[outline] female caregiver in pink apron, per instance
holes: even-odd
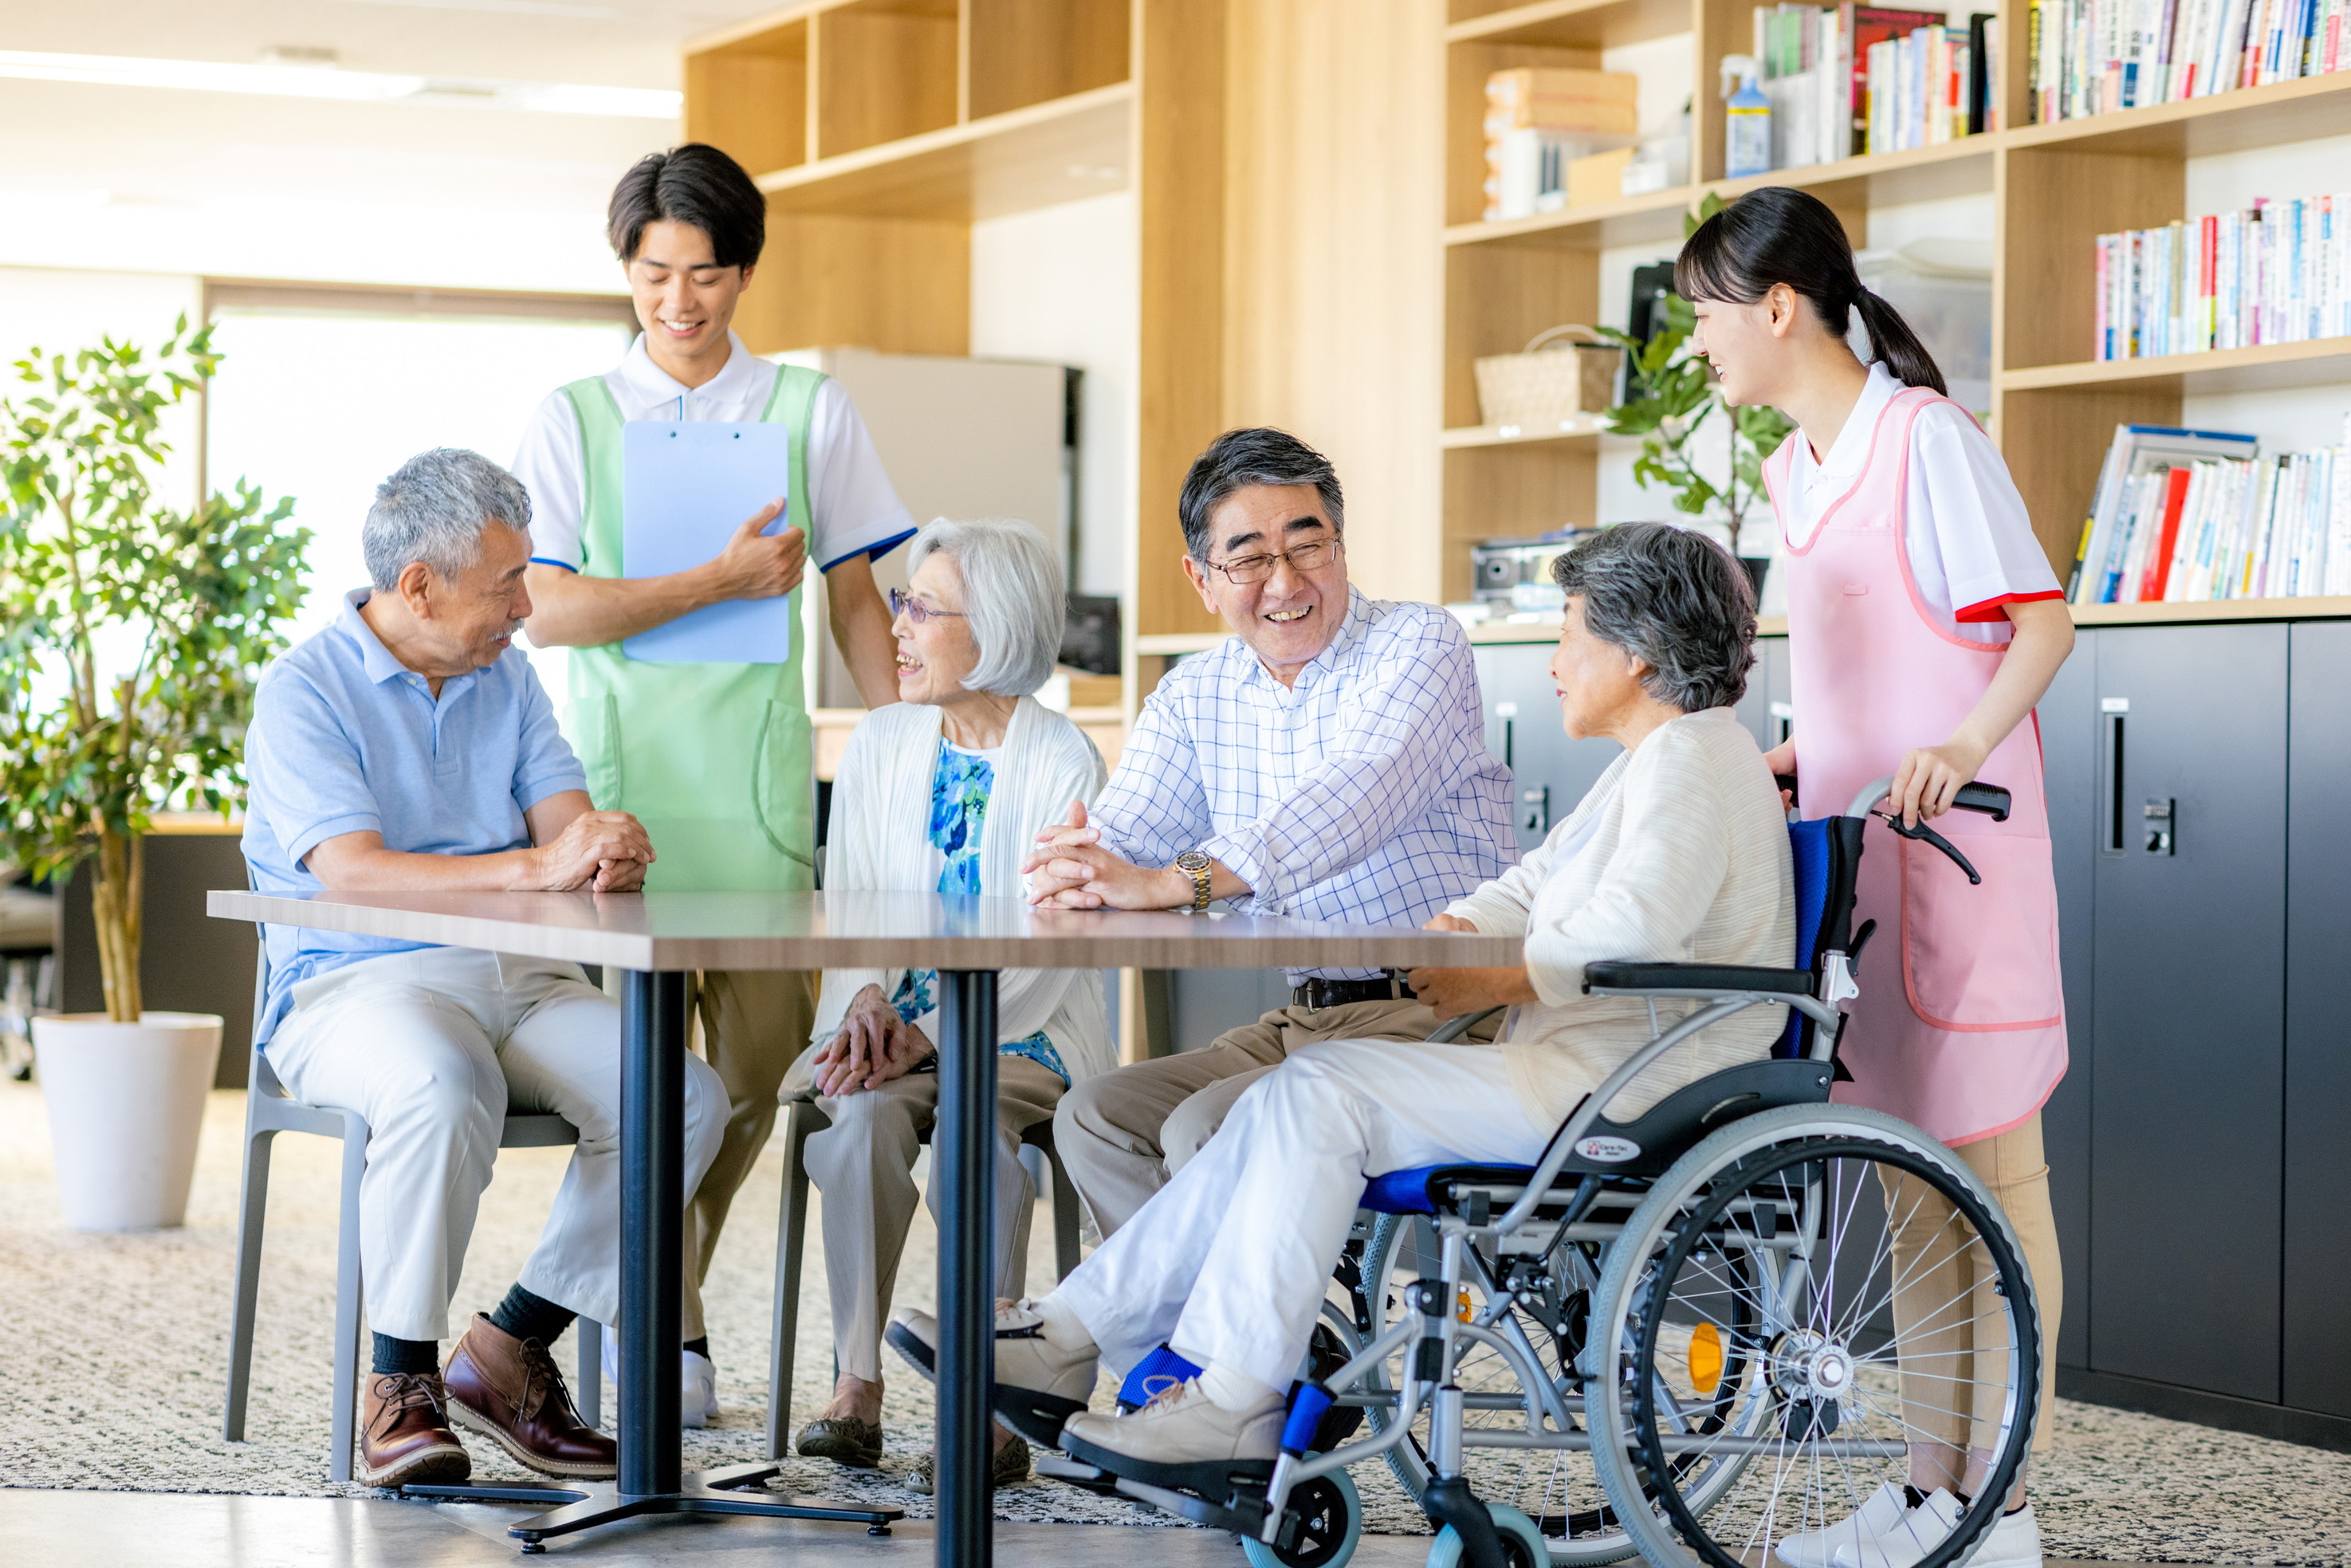
[[[1949,401],[1936,364],[1892,306],[1861,287],[1844,226],[1820,200],[1792,188],[1764,188],[1740,198],[1697,228],[1677,258],[1677,287],[1698,314],[1695,350],[1710,361],[1729,403],[1776,406],[1799,425],[1765,466],[1786,573],[1795,730],[1769,758],[1778,773],[1797,775],[1806,815],[1837,813],[1873,779],[1893,774],[1892,800],[1907,820],[1943,817],[1959,788],[1977,779],[2012,792],[2007,821],[1962,811],[1938,824],[1982,873],[1978,887],[1931,846],[1873,829],[1862,866],[1858,914],[1878,925],[1841,1055],[1854,1075],[1836,1098],[1901,1116],[1951,1145],[1988,1186],[2012,1223],[2036,1288],[2043,1326],[2043,1409],[2061,1304],[2061,1270],[2043,1152],[2040,1109],[2067,1067],[2051,857],[2035,706],[2073,646],[2073,627],[2058,585],[1999,450],[1961,406]],[[1909,1490],[1889,1484],[1848,1519],[1779,1543],[1789,1568],[1909,1568],[1942,1538],[1986,1473],[1991,1437],[1950,1406],[1949,1361],[1905,1368],[1906,1419],[1938,1440],[1911,1446]],[[1920,1317],[1962,1318],[1948,1305],[1981,1288],[1945,1232],[1949,1209],[1898,1225],[1894,1249],[1896,1321],[1918,1364],[1948,1354],[1940,1340],[1911,1338]],[[2007,1514],[1983,1542],[1970,1568],[2038,1568],[2040,1539],[2020,1480]],[[1948,1354],[1993,1349],[1970,1323],[1952,1322]],[[1862,365],[1845,339],[1855,313],[1866,329],[1874,363]]]

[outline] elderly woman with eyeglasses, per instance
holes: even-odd
[[[1101,789],[1104,765],[1082,731],[1033,697],[1053,672],[1066,614],[1061,570],[1041,536],[1022,522],[936,522],[918,532],[910,549],[910,588],[892,594],[900,704],[870,712],[852,734],[835,777],[828,842],[827,889],[1019,894],[1021,861],[1040,831]],[[823,974],[813,1044],[785,1080],[785,1098],[811,1094],[832,1125],[806,1143],[806,1169],[823,1195],[822,1227],[839,1374],[832,1403],[797,1437],[799,1453],[871,1469],[882,1456],[880,1340],[916,1196],[912,1172],[921,1134],[935,1119],[938,977],[934,970],[829,970]],[[1050,1118],[1069,1084],[1114,1065],[1101,979],[1096,971],[1005,971],[1000,979],[996,1237],[998,1294],[1019,1296],[1035,1192],[1018,1155],[1023,1130]],[[1001,1485],[1028,1474],[1027,1446],[998,1427],[994,1482]],[[914,1485],[926,1490],[928,1469],[919,1466]]]

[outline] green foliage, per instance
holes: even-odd
[[[1614,329],[1598,329],[1599,335],[1624,349],[1628,356],[1627,397],[1607,413],[1610,433],[1642,438],[1634,475],[1642,486],[1665,490],[1677,511],[1726,525],[1733,551],[1738,552],[1742,527],[1764,494],[1761,467],[1793,425],[1774,408],[1752,406],[1725,408],[1706,361],[1687,350],[1697,319],[1690,303],[1669,293],[1652,314],[1650,337],[1644,342]],[[1691,454],[1691,439],[1719,410],[1730,423],[1729,472],[1711,476],[1701,471]],[[1720,196],[1709,192],[1697,210],[1683,216],[1685,238],[1722,206]]]
[[[246,482],[184,512],[157,503],[153,490],[171,447],[160,435],[163,412],[201,389],[219,361],[208,327],[190,334],[184,317],[154,354],[110,339],[71,355],[34,353],[13,367],[25,390],[0,402],[0,857],[46,876],[68,869],[99,840],[134,838],[173,802],[225,813],[242,795],[241,747],[260,669],[285,643],[278,626],[298,611],[308,529],[284,528],[293,500],[269,501]],[[108,655],[131,660],[127,670],[105,665]]]

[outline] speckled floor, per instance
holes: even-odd
[[[78,1235],[58,1225],[40,1099],[31,1086],[0,1082],[0,1318],[10,1352],[0,1377],[0,1563],[277,1562],[277,1549],[235,1542],[308,1539],[330,1552],[286,1562],[475,1562],[389,1544],[459,1530],[432,1552],[477,1553],[511,1515],[378,1500],[326,1481],[336,1149],[323,1140],[287,1136],[277,1144],[248,1441],[229,1445],[218,1436],[243,1098],[220,1092],[210,1107],[188,1227],[137,1237]],[[2034,1497],[2050,1557],[2117,1562],[2333,1565],[2351,1562],[2351,1457],[2066,1401],[2057,1404],[2053,1451],[2035,1469]],[[708,1294],[725,1416],[715,1427],[685,1435],[689,1469],[757,1458],[761,1445],[772,1241],[780,1172],[773,1151],[743,1192]],[[455,1320],[495,1301],[533,1242],[569,1151],[508,1151],[484,1204]],[[789,1461],[786,1488],[887,1501],[909,1513],[897,1539],[927,1542],[928,1500],[904,1490],[903,1471],[928,1445],[929,1386],[910,1375],[892,1379],[884,1408],[890,1445],[882,1471],[855,1474],[820,1461]],[[723,1554],[732,1550],[901,1550],[839,1526],[732,1521],[633,1525],[593,1538],[632,1552]],[[1169,1524],[1168,1516],[1035,1480],[998,1494],[1004,1549],[1050,1523]],[[1425,1522],[1382,1466],[1356,1469],[1370,1530],[1363,1563],[1417,1562],[1426,1550]],[[804,1420],[825,1398],[831,1366],[820,1247],[810,1248],[795,1407]],[[1134,1552],[1131,1531],[1042,1529],[1038,1560],[1087,1563]],[[1154,1533],[1151,1562],[1238,1561],[1228,1537],[1190,1529]],[[926,1281],[934,1252],[927,1220],[917,1219],[901,1279]],[[114,1537],[136,1517],[146,1548],[83,1557],[76,1542]],[[521,1476],[502,1456],[476,1455],[477,1477]],[[1050,1277],[1050,1246],[1040,1215],[1031,1281]],[[124,1492],[242,1495],[127,1499]],[[66,1556],[24,1549],[54,1539]]]

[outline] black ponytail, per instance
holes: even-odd
[[[1842,340],[1849,329],[1852,312],[1857,308],[1876,357],[1905,385],[1928,387],[1948,396],[1947,382],[1926,347],[1890,303],[1864,287],[1857,276],[1851,246],[1842,224],[1825,204],[1806,192],[1786,187],[1765,187],[1742,195],[1704,220],[1687,240],[1675,265],[1675,288],[1686,299],[1752,305],[1781,283],[1810,301],[1825,329]]]

